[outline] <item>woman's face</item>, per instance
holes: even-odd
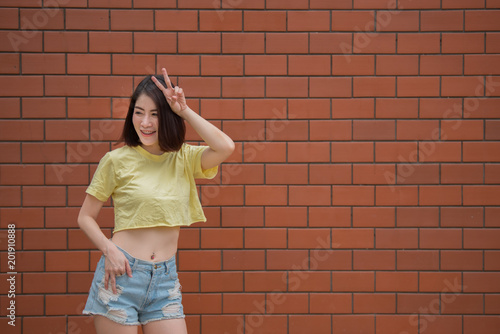
[[[158,110],[153,100],[148,96],[144,94],[141,94],[136,101],[132,119],[135,130],[137,133],[142,144],[141,146],[149,152],[153,154],[160,154],[164,152],[160,148],[158,138],[158,128],[159,124],[158,117]]]

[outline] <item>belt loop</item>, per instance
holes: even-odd
[[[138,259],[137,258],[133,258],[134,263],[133,264],[131,269],[132,269],[133,272],[136,268],[138,263]]]

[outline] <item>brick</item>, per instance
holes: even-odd
[[[111,74],[111,59],[109,55],[89,54],[71,54],[67,55],[68,59],[68,67],[67,74]]]
[[[23,74],[65,74],[66,62],[64,55],[60,54],[22,54],[22,70]]]
[[[220,315],[222,314],[213,315],[205,314],[201,316],[201,331],[209,333],[219,333],[227,332],[239,326],[244,323],[244,315]],[[192,330],[188,324],[188,328],[191,332]],[[197,331],[199,332],[199,328]]]
[[[287,17],[287,31],[330,31],[330,13],[327,11],[322,11],[308,10],[306,11],[289,11]]]
[[[243,109],[243,101],[240,99],[203,99],[201,102],[201,115],[206,119],[242,119]]]
[[[43,171],[43,165],[0,165],[0,184],[5,185],[42,185],[44,180]]]
[[[478,47],[481,51],[478,52],[480,53],[486,51],[486,53],[499,53],[500,51],[500,33],[486,33],[486,50],[484,50],[484,44],[481,45],[482,48]],[[477,36],[476,40],[478,40],[476,44],[480,45],[479,40],[484,41],[484,34],[480,33],[474,34],[480,36]]]
[[[266,256],[267,270],[287,270],[298,269],[305,270],[309,268],[309,259],[307,250],[266,250]]]
[[[47,7],[43,9],[21,9],[19,14],[22,29],[28,28],[33,30],[38,29],[50,30],[51,29],[64,29],[64,12],[57,9],[47,9],[50,7]],[[19,17],[16,14],[15,17]]]
[[[353,270],[396,270],[396,253],[391,250],[353,250]]]
[[[388,120],[354,120],[352,123],[353,132],[352,137],[353,140],[395,140],[395,122]]]
[[[357,314],[355,315],[333,315],[332,318],[333,319],[332,324],[333,333],[340,332],[344,330],[355,333],[356,332],[364,333],[362,332],[371,333],[375,333],[375,317],[372,315],[361,315]]]
[[[442,53],[483,53],[485,48],[484,33],[460,33],[442,33]],[[486,36],[486,48],[488,48],[488,33]]]
[[[498,120],[485,120],[485,131],[484,138],[487,140],[500,140],[500,121]],[[473,123],[476,124],[478,123]]]
[[[267,249],[274,248],[287,248],[287,233],[286,229],[278,228],[249,228],[245,230],[245,248],[263,248]]]
[[[397,120],[397,140],[406,140],[411,138],[413,140],[437,140],[439,137],[439,120]]]
[[[441,249],[462,248],[462,231],[458,229],[448,229],[444,230],[438,229],[424,229],[426,230],[421,230],[419,243],[420,248],[427,249]]]
[[[331,144],[332,150],[332,157],[331,162],[369,162],[373,161],[373,143],[345,142],[335,142]]]
[[[327,142],[294,142],[288,144],[288,162],[330,162],[330,144]]]
[[[419,66],[418,59],[417,55],[378,55],[376,61],[377,75],[417,75]]]
[[[220,8],[220,5],[210,0],[179,0],[178,3],[178,8],[198,8],[215,9]]]
[[[484,8],[484,3],[471,0],[462,0],[456,1],[448,0],[444,0],[443,3],[443,9],[450,9],[471,8]]]
[[[460,187],[456,186],[424,186],[420,187],[420,205],[457,205],[461,204],[461,196]]]
[[[6,75],[1,77],[0,78],[0,86],[4,88],[0,91],[0,96],[42,96],[43,92],[43,80],[41,76],[12,76]]]
[[[471,77],[473,76],[464,77],[452,76],[442,77],[441,84],[441,96],[482,96],[484,92],[484,85],[480,77]]]
[[[459,183],[466,184],[482,183],[483,177],[483,166],[480,164],[465,164],[461,165],[447,164],[442,164],[441,169],[441,184],[455,184]],[[488,172],[486,167],[486,179],[488,179]]]
[[[439,184],[439,165],[435,164],[406,164],[402,163],[397,166],[397,184]]]
[[[89,261],[88,250],[85,251],[52,251],[46,253],[46,268],[45,266],[47,272],[54,271],[89,271]]]
[[[265,296],[264,294],[254,293],[250,294],[250,293],[243,294],[227,294],[223,295],[223,313],[250,313],[255,309],[255,305],[264,305]]]
[[[33,316],[44,315],[44,295],[31,295],[16,295],[16,316],[24,316],[28,315]],[[5,299],[2,300],[2,305],[7,305],[7,302],[4,302]],[[1,297],[7,298],[5,295]],[[18,327],[21,324],[17,323]],[[21,317],[17,319],[18,321]],[[4,315],[4,313],[1,314]]]
[[[56,162],[65,162],[65,147],[64,143],[22,143],[22,161],[25,163],[33,163]]]
[[[367,8],[382,9],[393,9],[397,6],[395,1],[387,0],[354,0],[353,7],[355,9],[363,9]]]
[[[332,75],[375,75],[375,63],[374,56],[368,55],[350,55],[346,54],[342,56],[332,55]]]
[[[241,11],[236,11],[232,10],[228,11],[221,10],[219,11],[200,11],[199,17],[200,27],[200,31],[242,31],[242,19],[243,15]]]
[[[398,36],[398,40],[397,53],[408,54],[414,53],[417,54],[440,53],[440,33],[399,33]]]
[[[467,120],[458,122],[454,121],[449,121],[443,120],[441,123],[441,138],[447,140],[482,140],[484,135],[483,131],[484,125],[482,121]]]
[[[500,66],[497,65],[500,61],[500,55],[464,55],[464,75],[489,75],[500,74]]]
[[[0,28],[3,29],[19,29],[19,13],[20,13],[18,8],[4,8],[0,9],[0,16],[2,19],[2,23],[0,23]]]
[[[245,75],[287,75],[287,57],[284,55],[245,55]]]
[[[359,10],[353,11],[337,11],[333,10],[331,14],[331,21],[332,19],[331,29],[334,31],[374,31],[375,25],[374,11],[363,11]]]
[[[329,186],[290,186],[289,191],[290,191],[289,198],[289,204],[299,206],[303,205],[307,206],[314,205],[330,205],[331,192]]]
[[[66,103],[64,98],[51,98],[46,97],[42,98],[23,98],[22,103],[22,108],[23,118],[62,118],[66,117]]]
[[[376,115],[376,119],[385,118],[417,118],[418,112],[418,100],[415,98],[377,98],[375,103]]]
[[[435,76],[431,77],[423,77],[402,77],[398,78],[397,85],[397,95],[401,97],[425,97],[440,96],[440,78]]]
[[[446,118],[444,119],[462,118],[462,100],[455,98],[421,98],[420,101],[420,116],[424,118]]]
[[[286,145],[283,143],[261,142],[263,143],[244,143],[244,162],[286,162]]]
[[[45,76],[45,96],[88,96],[88,76]]]
[[[394,313],[396,301],[395,294],[389,293],[357,293],[353,295],[353,307],[354,313]]]
[[[307,99],[296,99],[288,100],[288,117],[294,119],[319,119],[330,118],[330,99],[315,99],[309,98]],[[281,107],[282,110],[286,110],[286,108]]]
[[[269,292],[286,291],[287,286],[286,277],[286,272],[274,272],[265,271],[261,272],[244,272],[245,284],[245,291],[252,292]]]
[[[25,186],[23,190],[23,204],[31,206],[64,206],[66,203],[66,192],[65,187],[55,186],[48,187],[36,186]]]
[[[367,33],[364,32],[360,33],[353,33],[353,53],[375,53],[379,54],[390,53],[396,53],[396,34],[392,33],[386,33],[382,34],[369,32]]]
[[[137,75],[154,74],[155,59],[154,55],[123,55],[117,54],[113,56],[112,62],[113,62],[112,68],[113,74],[120,75]]]
[[[314,291],[318,292],[323,291],[330,291],[331,281],[331,276],[329,272],[302,271],[299,274],[293,271],[289,273],[288,290],[290,291],[294,291],[309,292]]]
[[[371,228],[358,228],[354,229],[344,228],[337,228],[332,231],[332,244],[334,248],[373,248],[374,244],[374,230]]]
[[[256,185],[254,186],[246,186],[245,191],[245,205],[287,205],[287,190],[286,186],[264,186]]]
[[[243,230],[239,228],[235,228],[229,229],[201,229],[201,248],[205,249],[218,248],[243,248]]]
[[[310,0],[310,8],[313,9],[352,9],[352,1],[348,0],[340,0],[333,2],[332,2],[328,0]]]
[[[378,272],[375,274],[375,278],[376,284],[375,291],[388,292],[414,292],[418,291],[418,273],[412,272]],[[399,257],[398,260],[399,263]]]
[[[338,33],[315,33],[310,35],[310,53],[342,54],[346,57],[353,52],[352,39],[352,33]],[[303,50],[302,46],[299,50]]]
[[[266,96],[271,97],[307,97],[308,93],[308,82],[307,78],[295,77],[270,77],[266,79]]]
[[[262,9],[266,8],[265,0],[242,0],[237,2],[223,1],[222,4],[222,8],[235,9]]]
[[[108,30],[109,26],[109,11],[102,9],[66,9],[65,13],[66,15],[66,29],[77,30]]]
[[[300,55],[292,55],[288,57],[289,61],[289,65],[288,74],[291,75],[329,75],[331,72],[330,68],[331,66],[331,58],[328,56],[324,56],[316,55],[312,56]]]
[[[331,103],[332,105],[332,118],[336,119],[339,118],[345,118],[349,119],[356,118],[374,118],[374,99],[368,98],[340,98],[338,99],[332,99]]]
[[[461,75],[463,70],[463,65],[462,56],[454,56],[438,55],[440,56],[432,55],[422,55],[420,58],[420,75]]]
[[[129,31],[142,30],[154,30],[153,21],[154,14],[153,10],[110,10],[110,26],[111,30],[125,30]]]
[[[2,222],[0,226],[3,228],[7,228],[7,225],[11,223],[15,223],[17,228],[44,228],[44,215],[43,208],[4,208],[0,210],[0,218]]]
[[[265,7],[268,9],[307,9],[309,8],[308,1],[306,0],[268,0]]]
[[[198,30],[198,11],[192,10],[155,10],[155,30],[160,31],[166,30],[167,31],[194,31]]]
[[[353,219],[352,227],[395,227],[395,210],[391,208],[378,208],[353,208]]]
[[[201,56],[201,75],[208,76],[212,75],[219,76],[243,75],[243,56],[208,56]]]
[[[473,228],[469,229],[464,229],[464,248],[471,249],[498,249],[498,230],[486,229],[482,229]]]
[[[89,52],[110,52],[117,53],[128,52],[132,52],[132,32],[110,32],[91,31],[89,34]]]
[[[21,141],[36,141],[43,140],[43,121],[39,120],[3,120],[0,124],[0,139],[4,141],[10,141],[14,140]]]
[[[321,245],[319,240],[321,239],[321,243],[329,245],[331,243],[330,236],[330,229],[294,229],[290,228],[292,229],[288,229],[288,247],[296,249],[318,249]]]
[[[264,33],[222,33],[222,52],[225,54],[241,53],[244,54],[263,53],[265,44]]]
[[[220,53],[221,49],[221,37],[220,33],[195,33],[186,32],[182,33],[178,33],[178,53]]]
[[[243,195],[243,186],[220,186],[216,189],[212,189],[212,187],[202,187],[202,203],[204,206],[223,205],[242,205],[244,200]]]
[[[354,292],[365,291],[373,291],[375,278],[373,272],[332,272],[332,291],[337,292],[341,291],[349,292],[356,291]],[[356,301],[354,298],[354,304]],[[356,307],[356,305],[353,306]]]
[[[463,292],[481,292],[479,293],[491,292],[498,293],[498,284],[500,280],[500,276],[498,272],[464,272],[463,275]]]
[[[68,98],[68,117],[73,118],[109,118],[111,115],[111,100],[108,98]]]
[[[263,221],[264,211],[262,208],[254,207],[222,207],[222,226],[232,226],[236,227],[241,226],[263,226]]]
[[[55,317],[45,317],[47,316],[37,317],[30,316],[22,318],[23,327],[25,331],[34,332],[40,331],[41,328],[49,328],[53,331],[62,332],[66,331],[67,322],[66,317],[61,316]]]
[[[417,205],[418,201],[417,188],[416,186],[400,186],[396,187],[392,186],[381,186],[376,186],[376,193],[375,195],[376,205]]]
[[[488,334],[493,334],[498,327],[500,323],[498,317],[492,316],[484,316],[480,315],[474,316],[464,316],[463,325],[463,329],[464,333],[472,333],[476,332]]]
[[[207,294],[187,294],[183,295],[183,301],[184,311],[186,315],[193,314],[201,314],[199,313],[208,314],[217,314],[220,316],[222,309],[222,299],[221,294],[211,293],[210,294],[206,293]],[[210,305],[210,307],[204,306],[206,305]]]
[[[345,77],[314,77],[310,79],[309,90],[310,91],[309,96],[312,97],[349,97],[353,94],[351,90],[352,82],[351,78]]]
[[[271,11],[245,11],[243,19],[244,21],[244,25],[243,27],[245,31],[286,31],[287,16],[285,11]]]
[[[483,162],[487,161],[492,162],[499,162],[500,158],[498,158],[498,153],[500,149],[500,144],[496,142],[468,142],[463,144],[463,161],[472,162]]]
[[[307,226],[307,211],[305,207],[294,207],[290,206],[282,207],[269,207],[271,206],[265,208],[265,225],[273,227],[287,227],[293,226],[298,227],[303,226],[301,227]]]
[[[24,273],[22,282],[23,286],[23,294],[36,293],[63,293],[67,292],[66,287],[66,273]]]
[[[419,12],[415,11],[399,11],[394,10],[390,11],[377,11],[376,22],[377,22],[376,31],[394,31],[398,32],[411,31],[419,31],[420,24],[419,19]]]
[[[377,97],[381,96],[386,97],[395,96],[396,85],[395,78],[391,77],[364,77],[360,78],[356,77],[353,80],[353,96],[358,97]]]
[[[421,31],[463,31],[463,11],[445,11],[441,10],[439,11],[425,11],[421,13],[421,17],[420,21]]]
[[[262,250],[223,250],[222,261],[224,270],[264,270],[265,266],[265,252]]]
[[[117,96],[121,97],[125,96],[129,96],[132,94],[133,86],[132,78],[125,76],[90,76],[90,96]]]
[[[8,53],[6,54],[0,54],[0,69],[1,73],[8,74],[19,74],[20,72],[20,58],[18,54],[13,54]]]
[[[347,164],[316,164],[310,165],[309,174],[309,184],[351,184],[352,177],[351,176],[351,166]]]
[[[201,275],[201,292],[239,292],[243,291],[243,272],[202,272]]]
[[[89,139],[89,135],[88,128],[89,122],[84,120],[49,120],[45,122],[45,134],[46,132],[45,140],[76,140],[80,141]]]
[[[264,77],[223,77],[222,80],[222,97],[235,98],[258,97],[264,97],[265,91]],[[206,90],[206,87],[202,88]]]
[[[291,53],[300,54],[309,53],[309,37],[307,33],[297,33],[289,32],[287,33],[267,33],[265,41],[266,45],[265,51],[269,54],[293,54]]]
[[[412,326],[412,321],[409,315],[381,315],[376,319],[380,319],[376,324],[376,332],[397,333],[405,332],[409,334],[417,334],[418,330],[417,326]]]
[[[379,229],[375,231],[376,244],[376,248],[390,249],[409,248],[418,248],[418,233],[416,229],[396,229]]]
[[[5,98],[0,98],[0,102],[2,103],[4,108],[3,109],[0,113],[0,117],[3,118],[7,118],[16,119],[20,118],[21,114],[20,110],[21,108],[20,101],[22,100],[19,98],[11,98],[7,97]]]
[[[86,32],[70,31],[44,31],[44,52],[88,52],[88,40],[87,35],[91,33]]]
[[[424,162],[457,162],[461,161],[461,146],[456,142],[423,142],[419,144],[419,149],[418,153],[419,157],[419,161]]]
[[[309,122],[310,130],[310,141],[319,140],[352,140],[352,122],[347,120],[312,120]]]
[[[496,10],[476,10],[472,11],[465,11],[465,27],[464,27],[466,31],[477,31],[496,30],[500,30],[500,23],[498,17],[500,11]]]

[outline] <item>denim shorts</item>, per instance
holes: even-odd
[[[105,259],[104,254],[100,259],[97,265],[87,301],[83,314],[102,315],[113,321],[125,325],[143,325],[151,321],[171,319],[184,318],[182,302],[181,289],[176,268],[175,255],[165,262],[152,262],[134,258],[124,250],[117,246],[124,254],[128,260],[132,271],[132,278],[125,274],[116,277],[116,284],[117,294],[113,294],[111,283],[108,281],[108,289],[104,289]]]

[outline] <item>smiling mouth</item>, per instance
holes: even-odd
[[[142,135],[146,136],[147,137],[151,136],[157,131],[147,131],[141,130]]]

